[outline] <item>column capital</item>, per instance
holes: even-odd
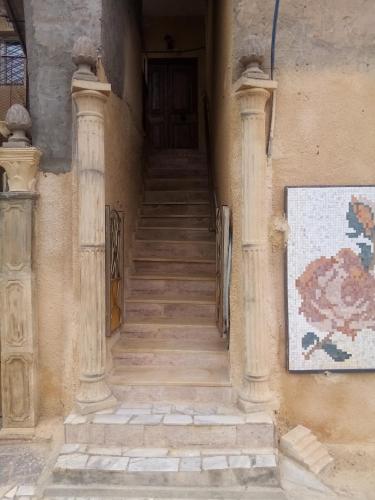
[[[261,79],[254,77],[249,76],[245,71],[235,83],[234,86],[234,90],[235,94],[240,94],[238,95],[244,94],[256,89],[263,89],[272,92],[277,88],[278,84],[276,80]]]
[[[16,148],[0,147],[0,165],[5,169],[8,179],[9,191],[35,192],[36,177],[42,153],[37,147],[26,147]]]
[[[106,97],[110,96],[111,90],[111,84],[97,81],[82,80],[78,80],[73,77],[71,89],[71,92],[74,98],[78,93],[87,91],[96,92]]]

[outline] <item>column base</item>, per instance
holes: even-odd
[[[278,409],[279,403],[269,388],[269,383],[268,376],[263,376],[255,377],[247,375],[244,380],[242,388],[239,393],[237,404],[241,410],[247,413],[252,413],[262,411],[274,411]]]
[[[80,383],[80,387],[76,396],[76,408],[79,413],[83,415],[106,409],[111,408],[117,405],[118,401],[112,393],[103,376],[92,379],[86,377],[82,377]]]
[[[237,405],[243,412],[247,413],[268,412],[272,412],[276,411],[279,407],[279,402],[274,398],[266,402],[254,402],[243,399],[240,395],[237,401]]]
[[[0,440],[33,440],[35,437],[35,428],[23,428],[11,427],[7,427],[0,430]]]
[[[85,415],[99,411],[112,408],[118,405],[118,400],[112,395],[105,400],[97,402],[88,402],[88,403],[76,401],[76,404],[75,404],[77,412],[82,415]]]

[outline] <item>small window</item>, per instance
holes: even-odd
[[[23,85],[25,81],[25,58],[21,44],[15,41],[12,42],[4,41],[0,43],[0,85]]]

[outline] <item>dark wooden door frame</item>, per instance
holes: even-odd
[[[193,149],[198,148],[198,69],[198,58],[153,58],[148,60],[148,79],[146,105],[146,130],[152,145],[157,148],[169,148],[173,149],[184,148]]]

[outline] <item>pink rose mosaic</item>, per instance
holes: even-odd
[[[288,353],[288,366],[291,371],[362,370],[375,370],[375,186],[363,187],[299,187],[286,189],[287,215],[290,230],[287,253]]]

